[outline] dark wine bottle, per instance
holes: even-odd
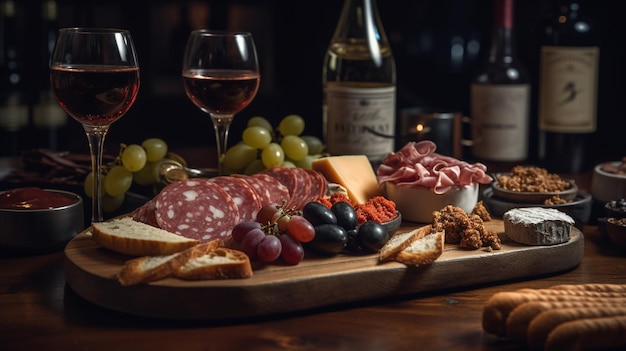
[[[586,11],[585,3],[581,0],[557,0],[551,20],[545,28],[545,37],[540,56],[539,101],[538,121],[539,137],[538,157],[541,165],[553,172],[564,173],[579,173],[592,168],[592,138],[596,130],[599,58],[600,52],[593,33],[594,26]]]
[[[514,33],[514,0],[495,0],[495,19],[491,45],[488,58],[472,82],[471,91],[472,141],[473,139],[472,153],[475,159],[502,162],[525,161],[528,156],[528,140],[530,100],[530,80],[526,68],[517,57]]]
[[[66,128],[68,117],[64,110],[60,107],[55,98],[50,85],[50,74],[49,63],[56,39],[58,30],[57,11],[57,4],[56,0],[44,0],[42,3],[42,22],[41,47],[42,48],[40,65],[36,82],[38,95],[32,109],[33,117],[34,135],[35,133],[34,141],[37,147],[41,147],[56,150],[62,149],[64,145],[63,140],[64,132]]]
[[[0,10],[1,14],[0,21],[0,155],[9,156],[18,156],[27,138],[25,134],[29,123],[29,108],[26,96],[26,91],[24,54],[20,45],[20,36],[17,18],[17,8],[14,0],[5,0],[0,2]]]
[[[345,0],[338,24],[325,55],[322,78],[324,93],[324,129],[327,152],[335,155],[358,154],[366,155],[373,164],[380,162],[395,149],[396,95],[396,77],[395,62],[390,45],[381,22],[375,0]]]

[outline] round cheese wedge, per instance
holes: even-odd
[[[506,235],[513,241],[521,244],[532,245],[552,245],[564,243],[570,240],[570,235],[571,229],[575,222],[573,218],[561,211],[551,208],[531,207],[519,208],[512,209],[504,213],[503,218]]]

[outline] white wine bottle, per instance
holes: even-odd
[[[345,0],[338,24],[325,55],[322,78],[324,91],[323,112],[324,137],[328,153],[335,155],[364,154],[374,164],[378,163],[395,149],[396,119],[396,68],[391,48],[381,22],[375,0]]]
[[[578,173],[591,168],[593,164],[591,154],[593,148],[592,138],[596,130],[599,57],[599,48],[594,39],[592,22],[585,15],[586,8],[581,0],[558,0],[550,22],[545,28],[545,37],[540,56],[539,103],[538,119],[539,139],[539,162],[552,172],[567,173]]]
[[[480,160],[503,162],[525,161],[528,156],[528,147],[530,104],[530,80],[526,69],[516,55],[516,45],[514,37],[514,0],[495,0],[495,18],[491,46],[488,59],[474,79],[471,86],[471,101],[472,135],[473,142],[472,151],[474,157]]]

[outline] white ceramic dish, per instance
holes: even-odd
[[[433,211],[439,210],[448,205],[453,205],[462,208],[465,212],[470,213],[477,203],[479,187],[477,183],[472,185],[461,188],[454,188],[442,194],[436,194],[430,188],[421,187],[399,186],[393,183],[387,181],[386,186],[386,194],[388,198],[396,203],[397,210],[401,212],[404,220],[421,223],[428,223],[432,222],[433,216]]]
[[[591,190],[592,197],[598,202],[603,203],[623,198],[626,198],[626,175],[623,175],[607,172],[602,169],[603,164],[599,164],[594,167],[594,170],[592,175]],[[609,162],[618,166],[621,162],[621,161]]]

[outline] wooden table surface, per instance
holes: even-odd
[[[387,300],[370,301],[241,322],[187,322],[149,319],[126,315],[101,308],[79,297],[66,284],[63,271],[63,252],[27,257],[0,258],[0,349],[5,350],[186,350],[225,350],[248,349],[271,350],[407,350],[524,350],[524,346],[484,333],[481,326],[482,310],[489,297],[497,292],[525,288],[544,288],[555,284],[604,283],[626,284],[626,255],[605,242],[596,226],[588,226],[584,228],[585,240],[585,253],[582,263],[572,270],[555,275],[534,277],[524,281],[508,281],[486,286],[475,286],[426,294],[420,294]],[[485,266],[485,274],[489,274],[489,269]]]
[[[523,345],[485,333],[481,325],[482,310],[487,301],[494,293],[524,288],[543,288],[558,284],[603,283],[626,284],[626,252],[610,245],[596,226],[588,225],[583,230],[585,243],[584,256],[580,265],[566,272],[520,280],[495,283],[373,301],[368,301],[255,319],[247,321],[193,322],[151,319],[127,315],[102,308],[81,298],[66,284],[63,265],[65,256],[62,251],[34,256],[0,257],[0,350],[185,350],[360,350],[527,350]],[[489,274],[489,267],[484,267],[485,274]],[[588,177],[578,184],[587,183]]]

